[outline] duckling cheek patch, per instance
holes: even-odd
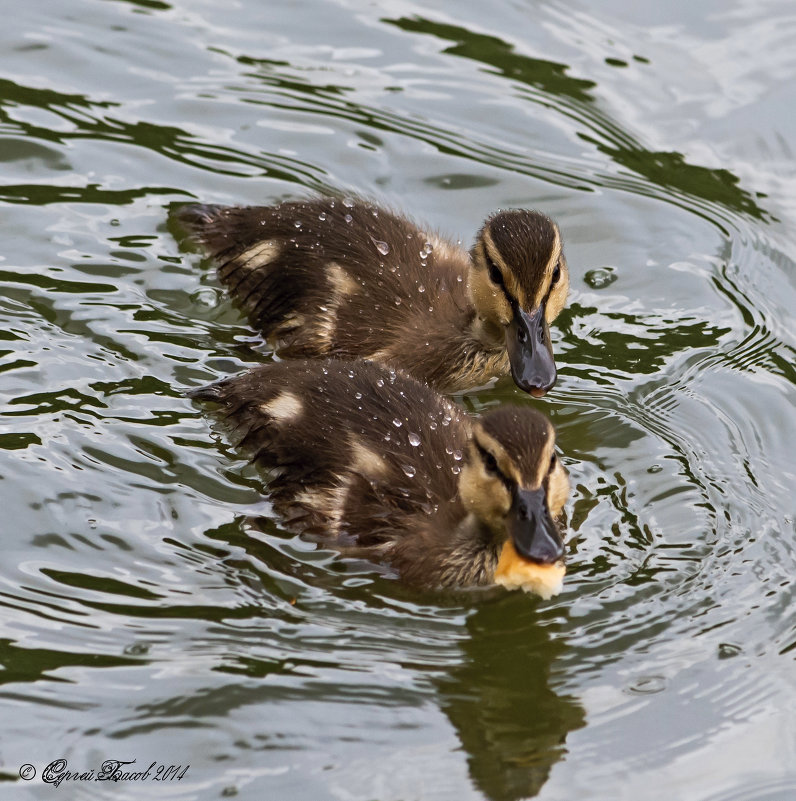
[[[561,592],[566,568],[562,562],[549,565],[541,565],[522,558],[516,551],[510,539],[503,547],[494,576],[494,582],[510,590],[519,589],[535,594],[546,600]]]

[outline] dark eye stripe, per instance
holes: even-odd
[[[494,262],[485,251],[485,258],[490,278],[494,283],[502,287],[504,286],[504,281],[502,273]]]
[[[485,466],[488,472],[499,478],[506,487],[511,490],[513,486],[513,482],[502,473],[493,454],[491,453],[474,440],[474,443]]]
[[[512,297],[505,286],[503,274],[491,258],[488,253],[484,245],[483,252],[490,279],[501,289],[507,301],[513,308],[518,305],[516,299]]]
[[[500,472],[494,455],[484,448],[476,440],[475,444],[481,458],[489,472],[499,474]]]
[[[552,293],[553,289],[560,279],[561,275],[561,263],[560,258],[554,270],[546,293],[544,297],[543,304],[547,303]]]

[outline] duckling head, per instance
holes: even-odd
[[[560,312],[565,304],[569,286],[568,268],[563,253],[559,228],[553,221],[539,212],[519,209],[498,212],[487,220],[478,235],[471,251],[471,266],[468,278],[468,289],[471,301],[476,309],[478,334],[484,340],[492,343],[505,342],[514,381],[521,388],[537,397],[544,395],[554,385],[557,375],[550,338],[549,324]]]
[[[496,572],[496,581],[510,587],[523,587],[547,598],[559,591],[564,573],[564,543],[554,518],[560,515],[569,493],[568,477],[555,452],[555,434],[552,426],[544,416],[532,409],[508,406],[489,413],[474,425],[466,463],[460,474],[459,493],[465,508],[490,532],[500,552],[500,559]]]

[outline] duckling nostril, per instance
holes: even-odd
[[[524,344],[528,336],[523,328],[518,328],[517,333],[517,341]]]

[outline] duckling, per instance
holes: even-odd
[[[485,221],[470,252],[418,226],[406,218],[363,199],[319,198],[264,207],[229,207],[195,204],[180,208],[176,217],[217,262],[219,277],[254,326],[275,343],[280,357],[307,357],[366,358],[401,369],[445,393],[470,389],[510,371],[519,388],[541,397],[554,385],[557,376],[548,326],[564,307],[570,283],[558,225],[540,212],[518,209],[498,212]]]
[[[369,361],[289,360],[257,367],[243,374],[189,392],[189,397],[218,404],[217,414],[232,432],[235,445],[252,455],[253,461],[273,474],[268,484],[274,508],[290,529],[389,564],[407,583],[426,588],[499,584],[532,592],[547,598],[560,591],[564,573],[564,546],[556,521],[569,492],[568,476],[556,455],[554,430],[544,415],[527,407],[505,406],[475,419],[426,385],[399,371]]]

